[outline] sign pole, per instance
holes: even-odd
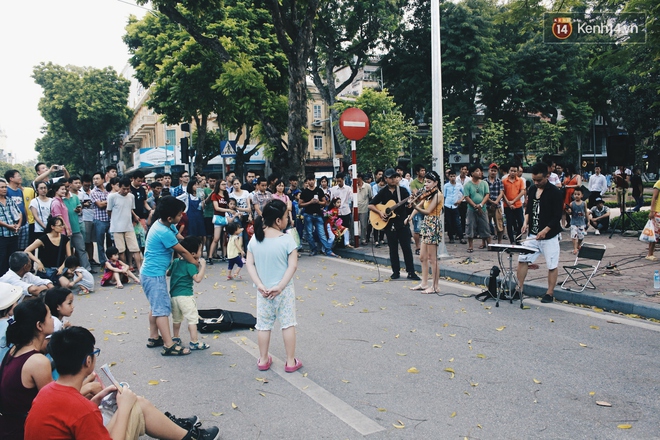
[[[353,207],[354,237],[355,247],[359,247],[359,234],[360,230],[359,225],[358,205],[357,184],[357,166],[356,141],[362,139],[368,132],[370,124],[368,116],[361,109],[355,108],[348,108],[342,114],[340,118],[340,129],[345,137],[351,141],[352,168],[351,172],[353,187]]]
[[[353,209],[354,231],[354,246],[359,248],[360,238],[359,236],[360,230],[358,208],[357,180],[357,168],[356,145],[356,141],[352,139],[351,143],[352,165],[351,164],[352,171],[353,201]]]

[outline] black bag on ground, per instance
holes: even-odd
[[[220,309],[208,309],[206,310],[198,310],[200,319],[197,325],[198,331],[201,333],[225,332],[233,330],[254,328],[256,324],[256,319],[252,314],[244,312],[229,311]]]

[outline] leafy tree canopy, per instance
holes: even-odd
[[[82,172],[91,172],[97,166],[98,153],[117,141],[131,119],[132,113],[126,104],[128,97],[129,81],[121,77],[111,68],[98,69],[94,68],[56,65],[52,63],[42,63],[33,69],[33,77],[43,90],[43,95],[39,103],[39,109],[47,124],[44,133],[44,137],[36,142],[35,149],[41,154],[44,161],[66,165],[70,169]]]

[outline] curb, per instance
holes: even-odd
[[[570,303],[600,308],[606,311],[613,311],[628,314],[634,314],[646,318],[660,319],[660,305],[642,303],[624,298],[608,298],[597,292],[591,293],[577,292],[556,287],[553,294],[558,302],[566,301]],[[440,277],[448,277],[463,282],[474,283],[478,285],[483,285],[484,277],[488,276],[488,272],[478,274],[483,271],[470,272],[444,268],[440,267]],[[335,249],[334,252],[342,257],[373,263],[385,266],[391,266],[391,261],[389,257],[381,257],[374,254],[370,255],[355,249]],[[547,288],[537,285],[526,285],[524,291],[525,296],[541,298],[545,293]],[[415,267],[416,271],[421,271],[421,265],[416,262]]]

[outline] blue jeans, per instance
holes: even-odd
[[[110,221],[101,221],[95,219],[93,223],[94,223],[94,229],[96,236],[97,249],[99,261],[102,267],[107,260],[105,253],[105,237],[109,230],[110,225]]]
[[[317,252],[317,243],[316,245],[317,238],[321,243],[323,252],[327,255],[331,254],[332,250],[327,238],[324,230],[323,217],[320,215],[315,215],[304,213],[304,220],[307,237],[310,248],[310,252],[315,253]]]

